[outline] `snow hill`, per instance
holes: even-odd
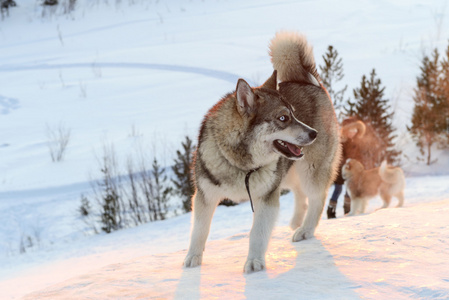
[[[447,1],[341,1],[207,0],[111,1],[78,0],[76,10],[70,14],[43,9],[33,0],[15,0],[18,4],[0,24],[0,249],[0,299],[128,299],[143,298],[356,299],[360,298],[375,299],[449,299],[449,236],[447,218],[449,211],[449,155],[447,150],[433,149],[437,163],[429,167],[416,160],[418,152],[406,131],[413,105],[412,94],[422,54],[447,47],[449,34]],[[362,76],[375,68],[395,111],[394,123],[399,133],[397,144],[404,151],[403,164],[407,179],[405,208],[375,211],[381,202],[377,198],[372,201],[367,214],[343,219],[341,206],[336,220],[321,220],[315,239],[298,243],[290,243],[292,233],[287,226],[292,210],[292,195],[282,196],[281,213],[267,255],[267,271],[249,275],[242,274],[252,219],[249,203],[229,208],[219,207],[214,218],[202,268],[184,270],[181,266],[189,240],[190,214],[106,235],[85,236],[83,223],[77,213],[81,194],[90,192],[90,181],[100,177],[97,160],[105,144],[113,143],[121,162],[138,149],[143,149],[169,167],[184,135],[196,136],[203,115],[221,96],[233,90],[239,77],[257,86],[273,72],[266,46],[276,31],[284,29],[303,31],[312,43],[318,65],[328,45],[333,45],[343,58],[345,78],[350,90],[358,86]],[[56,163],[51,161],[47,143],[49,129],[62,125],[72,131],[64,161]],[[39,242],[20,255],[20,243],[31,236]]]

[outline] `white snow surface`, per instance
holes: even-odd
[[[18,4],[0,23],[0,238],[0,299],[197,299],[201,298],[240,299],[449,299],[449,152],[443,149],[432,149],[436,162],[430,166],[416,160],[419,153],[406,130],[413,107],[413,90],[422,54],[436,47],[442,50],[449,44],[448,1],[398,0],[370,1],[216,0],[102,1],[78,0],[76,10],[69,14],[44,10],[33,0],[15,0]],[[168,168],[185,134],[195,138],[205,112],[226,93],[233,91],[238,78],[243,78],[255,86],[261,83],[272,73],[267,44],[278,30],[296,30],[306,34],[314,47],[316,61],[319,65],[328,45],[333,45],[343,59],[346,83],[350,90],[358,86],[362,76],[375,68],[395,112],[394,124],[398,130],[397,146],[403,151],[402,161],[407,180],[405,207],[375,210],[382,203],[378,197],[372,200],[366,214],[344,219],[340,202],[336,220],[321,219],[314,239],[291,243],[292,231],[287,227],[293,206],[292,194],[281,197],[281,212],[267,254],[267,271],[246,275],[242,272],[248,248],[248,234],[253,220],[249,203],[217,208],[201,267],[189,269],[181,267],[188,246],[191,213],[110,234],[85,235],[85,225],[77,213],[81,193],[89,193],[91,180],[99,178],[97,159],[105,144],[113,143],[121,161],[142,148]],[[51,161],[47,143],[46,127],[56,128],[61,124],[72,131],[65,159],[57,163]],[[19,254],[20,240],[29,236],[39,239],[39,243]]]

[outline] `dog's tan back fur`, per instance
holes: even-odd
[[[342,170],[345,181],[346,188],[351,198],[351,211],[348,215],[353,215],[359,213],[364,213],[368,200],[379,194],[384,202],[382,208],[388,207],[392,197],[397,197],[399,201],[398,206],[399,207],[403,205],[404,197],[405,180],[403,172],[399,167],[388,167],[385,160],[380,167],[366,170],[360,162],[354,159],[348,159]]]
[[[362,164],[356,160],[352,159],[348,163],[347,167],[344,172],[345,176],[349,176],[348,178],[344,178],[347,180],[347,189],[351,191],[351,195],[355,198],[373,197],[378,194],[379,187],[382,182],[381,178],[379,175],[379,168],[375,168],[367,170],[365,170]]]
[[[404,175],[402,169],[397,167],[387,166],[387,162],[385,161],[384,160],[379,168],[379,173],[383,181],[387,182],[388,183],[393,183],[397,182],[403,178],[404,178]]]

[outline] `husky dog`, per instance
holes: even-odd
[[[304,36],[294,32],[280,32],[273,38],[269,47],[273,66],[278,73],[279,86],[278,90],[288,103],[292,104],[294,116],[299,120],[317,130],[318,135],[314,143],[303,150],[304,156],[302,160],[296,161],[281,184],[282,188],[287,188],[293,191],[295,198],[295,204],[294,213],[290,225],[295,232],[292,239],[295,242],[313,237],[321,216],[329,188],[335,179],[340,162],[341,154],[338,123],[330,97],[326,90],[320,83],[311,47]]]
[[[370,199],[379,194],[383,201],[383,206],[380,208],[385,208],[389,206],[392,196],[395,196],[399,201],[397,207],[402,207],[404,200],[404,196],[405,180],[403,172],[400,167],[393,167],[387,166],[387,162],[383,161],[380,167],[367,170],[365,170],[363,165],[358,161],[354,159],[348,159],[343,167],[342,172],[346,188],[351,198],[351,209],[348,215],[354,215],[360,213],[364,213],[369,199]]]
[[[189,249],[183,265],[189,267],[200,265],[213,214],[220,199],[229,198],[235,200],[254,198],[254,217],[251,231],[248,257],[244,267],[245,272],[259,271],[265,268],[265,255],[270,237],[279,209],[279,192],[282,187],[292,189],[295,195],[295,208],[290,227],[297,230],[293,237],[293,242],[312,237],[323,209],[327,191],[334,179],[340,156],[338,125],[333,107],[326,90],[320,84],[311,49],[305,38],[294,33],[279,33],[272,41],[270,46],[273,65],[275,70],[272,76],[259,88],[251,89],[244,80],[238,80],[236,92],[227,96],[209,111],[204,120],[200,132],[194,165],[196,190],[193,201],[193,225]],[[303,221],[307,205],[307,198],[309,198],[309,206],[307,215]],[[278,92],[276,74],[279,74],[280,82]]]
[[[272,75],[260,88],[251,88],[244,79],[238,80],[235,92],[226,96],[209,111],[203,120],[199,135],[198,144],[194,159],[194,175],[195,193],[193,197],[193,224],[189,249],[184,262],[184,267],[194,267],[201,264],[206,241],[215,209],[220,200],[227,198],[237,201],[252,199],[254,203],[253,225],[251,231],[248,257],[244,267],[245,272],[259,271],[265,268],[265,255],[270,237],[279,209],[280,183],[294,161],[303,158],[304,147],[312,143],[317,136],[317,131],[296,119],[291,107],[276,90],[276,70]]]

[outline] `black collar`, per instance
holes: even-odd
[[[249,183],[249,179],[251,174],[259,170],[262,167],[258,167],[258,168],[253,169],[249,171],[246,175],[245,180],[245,184],[249,197],[251,205],[251,208],[254,214],[254,209],[252,200],[250,192]]]

